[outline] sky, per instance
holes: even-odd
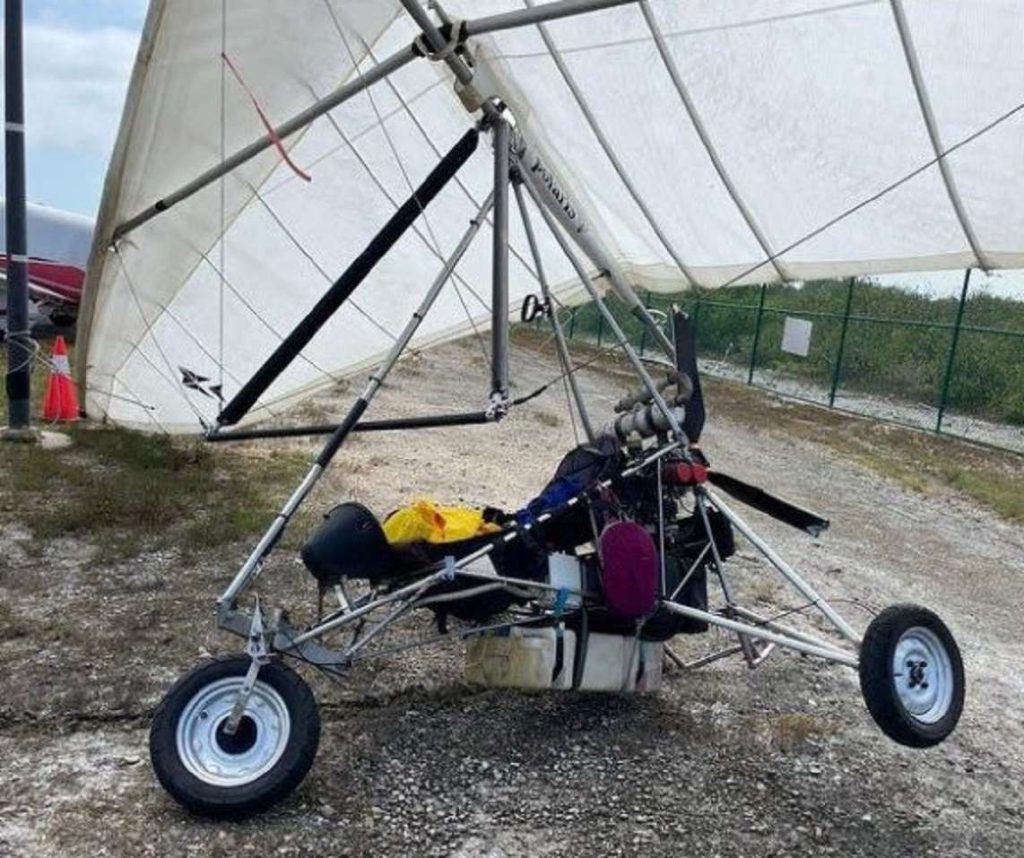
[[[24,36],[26,103],[27,199],[92,217],[98,208],[104,176],[120,119],[121,110],[147,6],[147,0],[24,0],[25,28]]]

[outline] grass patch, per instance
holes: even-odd
[[[249,450],[214,449],[197,439],[180,439],[116,429],[61,426],[74,439],[71,448],[47,451],[32,445],[0,444],[0,522],[17,522],[29,528],[35,540],[24,548],[40,555],[48,542],[64,537],[85,538],[98,547],[97,562],[109,562],[145,551],[176,547],[187,556],[260,534],[281,504],[289,485],[296,483],[307,467],[306,455],[277,452],[256,456]],[[38,421],[49,370],[48,361],[39,358],[34,365],[32,383],[33,419]],[[6,400],[0,397],[0,425],[6,420]],[[43,343],[42,356],[49,353],[50,343]],[[6,366],[6,353],[0,356],[0,368]]]
[[[72,428],[73,447],[55,452],[28,445],[0,446],[0,467],[7,476],[0,498],[0,518],[24,522],[39,544],[63,537],[86,537],[99,547],[98,561],[114,560],[140,552],[176,546],[187,555],[259,534],[279,506],[284,485],[294,482],[305,469],[305,456],[277,453],[259,458],[229,451],[214,451],[198,441],[148,435],[123,430]]]

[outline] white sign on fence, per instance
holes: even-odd
[[[784,322],[784,328],[781,349],[786,352],[805,357],[809,354],[811,336],[813,324],[806,320],[787,316]]]

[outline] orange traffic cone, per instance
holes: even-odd
[[[45,395],[43,407],[43,420],[50,422],[62,421],[75,423],[79,418],[79,404],[77,392],[71,376],[66,344],[63,336],[56,336],[51,359],[51,371]]]

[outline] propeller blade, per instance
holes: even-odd
[[[698,443],[705,421],[705,408],[699,372],[697,365],[695,333],[690,319],[685,313],[674,309],[672,316],[673,333],[676,355],[676,370],[689,376],[693,386],[693,391],[686,405],[684,419],[682,427],[691,443]]]
[[[708,471],[709,482],[745,504],[797,529],[802,530],[816,537],[829,527],[830,521],[819,515],[773,495],[763,489],[716,470]]]

